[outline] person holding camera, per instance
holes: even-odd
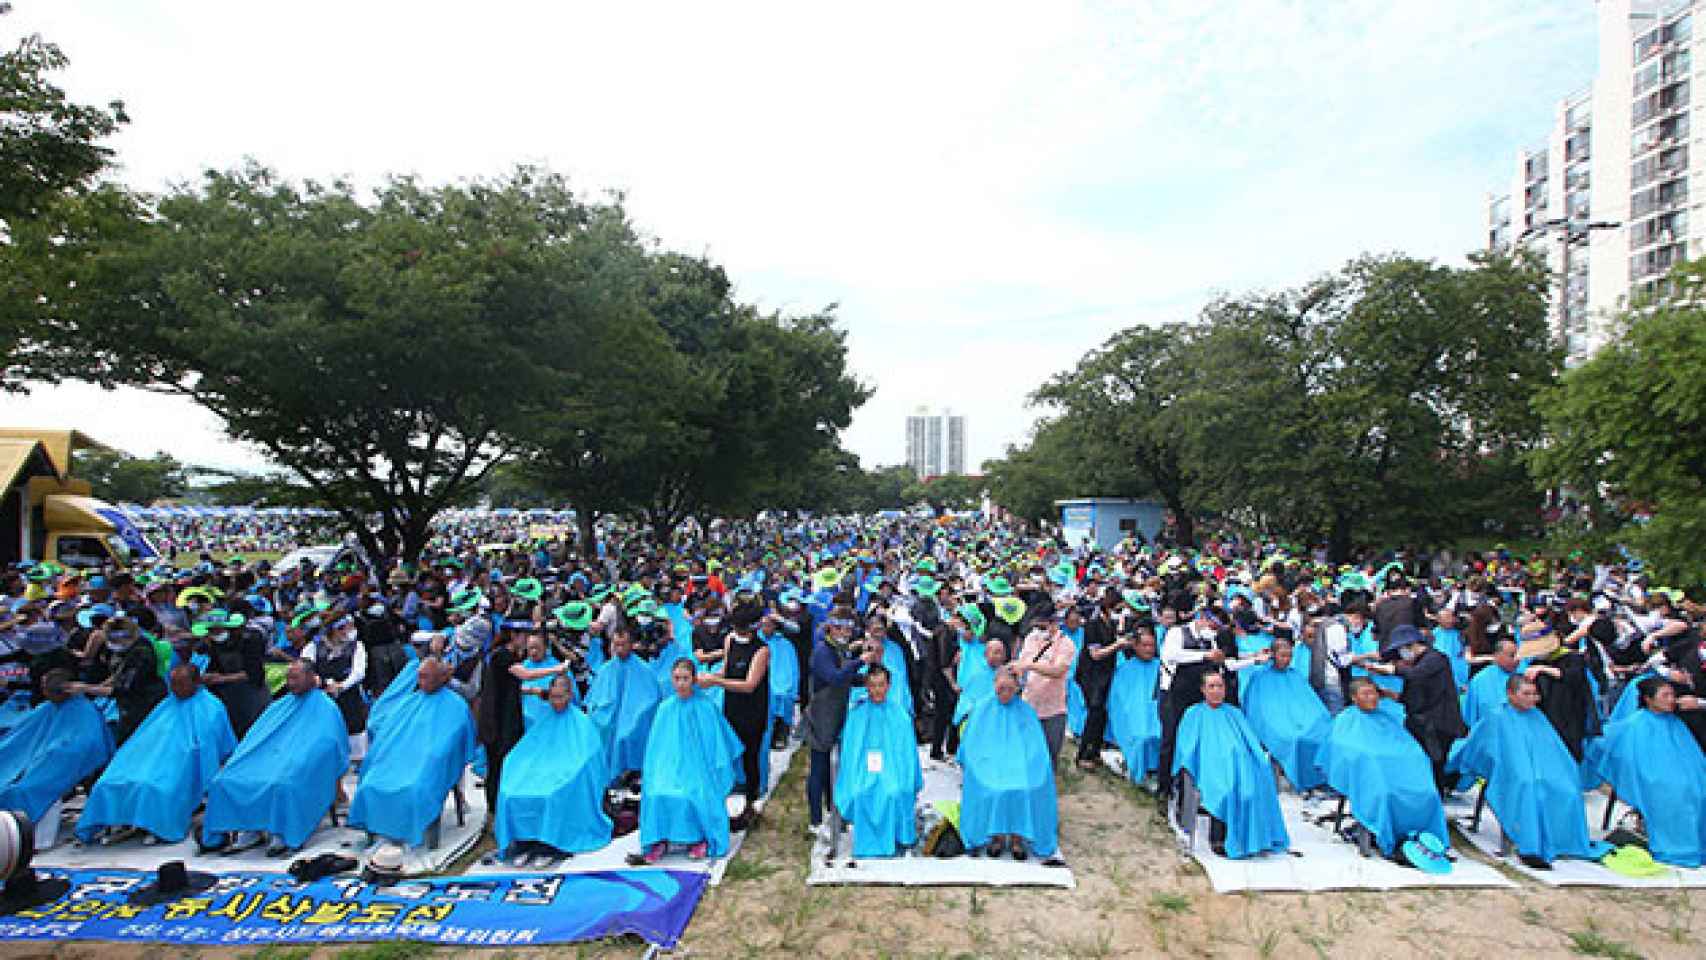
[[[864,685],[863,667],[883,662],[880,641],[856,641],[850,608],[838,607],[826,621],[824,639],[815,645],[810,664],[809,682],[813,690],[811,702],[805,712],[803,731],[810,753],[807,787],[809,834],[815,838],[824,828],[825,803],[831,799],[831,754],[839,743],[848,708],[852,687]]]
[[[123,745],[167,694],[167,685],[160,672],[159,659],[153,644],[142,639],[135,623],[127,617],[114,617],[95,629],[89,636],[84,655],[84,674],[95,678],[95,682],[70,684],[67,692],[93,697],[111,697],[118,709],[119,717],[115,733],[115,744]]]

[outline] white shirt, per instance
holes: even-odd
[[[349,674],[344,680],[327,682],[337,682],[342,690],[348,690],[357,687],[365,678],[367,659],[364,646],[353,638],[348,642],[354,645],[353,659]],[[317,658],[318,640],[305,645],[299,657],[312,663]]]

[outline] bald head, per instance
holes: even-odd
[[[423,659],[418,670],[417,687],[421,692],[430,694],[435,693],[443,687],[450,677],[450,669],[443,661],[436,657],[430,657]]]
[[[171,692],[178,699],[187,699],[193,696],[200,687],[201,677],[200,670],[191,664],[181,664],[172,670],[169,676],[169,684]]]

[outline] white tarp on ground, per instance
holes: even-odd
[[[165,862],[182,859],[189,869],[211,873],[234,872],[285,872],[292,860],[330,853],[366,861],[366,833],[343,826],[334,827],[324,820],[299,853],[268,859],[263,846],[237,855],[200,854],[193,836],[179,843],[145,846],[138,839],[111,846],[95,844],[80,847],[68,842],[81,804],[74,808],[68,806],[60,844],[34,857],[37,865],[76,869],[118,868],[152,870]],[[417,847],[404,862],[406,875],[438,874],[476,844],[486,820],[485,796],[470,773],[465,772],[462,784],[466,805],[463,824],[458,825],[453,796],[447,798],[442,815],[440,844],[435,848]],[[354,776],[344,778],[346,795],[353,796],[356,784]]]
[[[1593,886],[1623,888],[1706,888],[1706,868],[1686,868],[1668,867],[1666,874],[1645,878],[1626,877],[1593,861],[1561,859],[1554,862],[1551,870],[1536,869],[1523,865],[1513,849],[1509,857],[1501,859],[1499,853],[1501,844],[1500,827],[1490,805],[1483,807],[1478,830],[1472,832],[1468,827],[1473,813],[1473,792],[1457,795],[1447,807],[1447,814],[1454,827],[1481,853],[1544,885],[1551,886]],[[1601,840],[1607,831],[1601,829],[1608,795],[1594,790],[1584,796],[1590,836]],[[1628,808],[1620,804],[1619,812]],[[1615,817],[1611,826],[1616,827]]]
[[[1334,835],[1330,825],[1316,825],[1310,818],[1332,813],[1337,801],[1325,797],[1308,802],[1296,794],[1281,793],[1280,801],[1291,846],[1290,852],[1236,860],[1215,856],[1208,844],[1208,817],[1201,817],[1196,834],[1196,849],[1185,852],[1203,866],[1216,892],[1259,891],[1313,891],[1347,889],[1384,889],[1442,887],[1511,887],[1518,886],[1493,867],[1460,854],[1449,874],[1433,875],[1391,862],[1376,853],[1366,858],[1360,855],[1356,846]],[[1183,831],[1178,838],[1184,843]]]
[[[941,859],[914,853],[899,858],[851,858],[852,834],[850,829],[838,845],[838,855],[831,860],[829,846],[823,839],[815,840],[810,856],[809,885],[992,886],[1041,886],[1075,889],[1075,878],[1067,865],[1046,866],[1034,855],[1022,863],[1007,857],[996,859],[969,856]],[[920,749],[925,783],[917,802],[921,805],[961,799],[962,773],[956,765],[929,760],[925,748]]]

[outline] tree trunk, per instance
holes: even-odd
[[[1350,518],[1343,514],[1335,514],[1329,536],[1329,552],[1333,564],[1349,563],[1352,545],[1351,536],[1352,531]]]
[[[584,562],[590,562],[596,559],[597,555],[596,515],[593,511],[578,503],[575,508],[576,512],[577,538],[577,551]]]
[[[431,537],[431,517],[412,518],[403,525],[400,538],[399,554],[395,559],[400,563],[418,563]]]

